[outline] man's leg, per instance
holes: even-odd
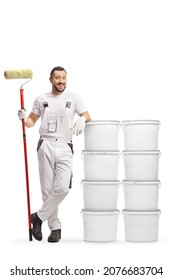
[[[60,221],[57,216],[58,212],[58,206],[64,199],[68,193],[69,192],[69,188],[70,180],[72,172],[72,155],[71,150],[67,144],[64,144],[59,146],[57,145],[55,150],[50,152],[54,154],[54,159],[55,161],[53,165],[52,163],[54,174],[54,178],[53,185],[51,189],[51,193],[49,193],[44,201],[44,202],[41,209],[37,212],[42,221],[46,220],[47,218],[51,231],[54,231],[61,228],[61,224]],[[43,189],[42,193],[47,192],[47,187],[46,190]],[[45,177],[46,170],[44,173],[44,177]],[[47,180],[47,178],[44,178],[44,180]]]

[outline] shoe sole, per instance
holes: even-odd
[[[55,243],[59,242],[59,239],[55,241],[51,240],[46,240],[50,243]]]

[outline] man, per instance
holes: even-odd
[[[35,239],[42,240],[42,232],[41,230],[42,224],[46,219],[51,232],[48,238],[48,242],[58,242],[61,237],[61,223],[58,217],[58,206],[64,199],[68,193],[71,186],[72,172],[72,156],[73,152],[72,139],[72,134],[79,135],[84,131],[85,123],[90,120],[90,116],[85,107],[80,97],[75,94],[65,90],[67,82],[67,71],[62,67],[59,66],[52,68],[49,79],[52,85],[52,90],[44,94],[38,96],[35,100],[33,106],[32,111],[28,117],[26,117],[26,111],[22,109],[18,111],[18,115],[21,121],[24,118],[26,127],[32,127],[41,116],[41,123],[39,131],[40,137],[37,148],[39,168],[40,179],[43,203],[41,208],[36,212],[31,215],[32,229],[32,233]],[[72,122],[76,112],[79,117],[74,125]]]

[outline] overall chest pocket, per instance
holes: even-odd
[[[48,109],[46,113],[47,117],[47,128],[49,133],[55,133],[57,130],[57,121],[58,117],[56,113],[52,112],[51,113]]]
[[[48,132],[51,133],[56,133],[56,136],[59,137],[65,137],[66,135],[67,129],[68,131],[68,126],[67,119],[64,114],[56,114],[50,113],[48,116],[48,124],[47,122],[48,128]]]
[[[53,133],[57,131],[57,120],[55,119],[53,120],[48,120],[48,132]]]
[[[52,111],[50,107],[49,107],[45,109],[45,110],[42,122],[42,129],[41,134],[47,133],[50,134],[55,134],[56,137],[67,138],[68,140],[69,128],[69,118],[65,108],[61,107],[58,108],[57,111]],[[69,108],[68,109],[69,111]]]

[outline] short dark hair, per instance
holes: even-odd
[[[65,71],[67,75],[67,72],[64,68],[60,66],[57,66],[53,68],[50,73],[50,77],[53,76],[54,72],[57,71]]]

